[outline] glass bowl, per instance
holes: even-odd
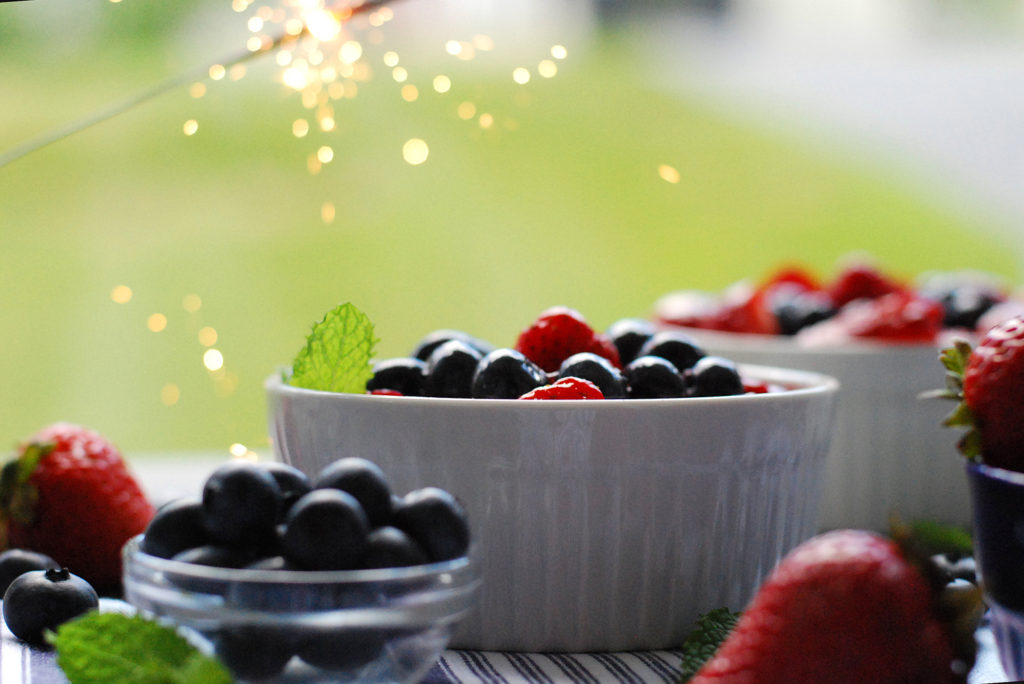
[[[216,655],[240,681],[317,682],[419,682],[435,663],[447,645],[454,626],[470,608],[480,582],[477,563],[469,557],[414,567],[340,571],[245,570],[211,567],[158,558],[140,551],[138,536],[124,547],[124,598],[142,612],[167,619],[193,633],[201,647]]]

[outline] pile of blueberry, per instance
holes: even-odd
[[[728,359],[707,354],[691,336],[679,331],[657,331],[651,322],[633,318],[616,321],[605,333],[617,352],[619,365],[597,353],[585,351],[568,355],[556,371],[547,372],[516,348],[499,348],[459,330],[440,330],[430,333],[417,344],[409,356],[379,361],[374,367],[374,374],[367,384],[367,390],[375,393],[454,398],[516,399],[537,388],[567,377],[581,378],[595,384],[607,399],[638,399],[721,396],[742,394],[747,390],[736,365]]]
[[[97,593],[90,583],[69,571],[48,555],[24,549],[9,549],[0,554],[0,593],[3,597],[3,616],[9,630],[18,638],[36,645],[44,644],[46,631],[55,631],[62,624],[91,610],[98,608],[99,602]]]
[[[311,479],[298,469],[282,463],[229,462],[213,471],[204,484],[201,498],[182,498],[159,508],[138,546],[142,552],[165,559],[223,568],[306,571],[358,570],[414,566],[465,557],[470,545],[470,531],[466,514],[458,500],[444,490],[428,486],[400,496],[393,494],[382,470],[369,460],[351,457],[335,461]],[[306,627],[285,629],[275,625],[249,624],[222,628],[210,636],[219,659],[237,675],[247,680],[276,676],[295,657],[316,668],[349,669],[372,661],[394,635],[384,630],[341,629],[326,625],[320,634]],[[372,603],[374,596],[361,594],[369,589],[357,583],[343,596],[334,588],[322,596],[278,594],[238,583],[229,588],[228,602],[256,610],[269,602],[300,611],[317,608],[306,601],[360,605]],[[185,590],[204,591],[183,574],[181,581]]]

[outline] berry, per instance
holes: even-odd
[[[169,559],[185,550],[209,544],[209,537],[205,526],[202,502],[196,498],[180,498],[167,503],[159,508],[147,527],[139,548],[145,553],[162,558]]]
[[[293,655],[293,647],[281,629],[256,626],[240,626],[222,630],[213,639],[215,651],[219,660],[238,677],[245,680],[264,680],[277,676],[286,666]]]
[[[357,457],[347,457],[335,461],[323,469],[314,481],[314,489],[337,489],[348,493],[356,499],[365,513],[372,528],[385,524],[391,516],[391,492],[384,472],[373,462]]]
[[[700,328],[712,328],[712,320],[719,309],[719,303],[716,297],[710,293],[695,291],[680,291],[670,293],[660,298],[655,305],[655,317],[659,322],[670,325]],[[635,357],[622,360],[627,363]]]
[[[533,324],[519,335],[515,348],[545,371],[550,372],[556,371],[565,359],[578,352],[589,351],[603,355],[608,355],[613,364],[619,365],[618,353],[613,344],[607,343],[598,336],[578,311],[565,307],[553,307],[544,311]]]
[[[967,456],[978,457],[989,465],[1024,472],[1024,422],[1021,418],[1024,401],[1024,317],[1019,316],[1007,320],[988,331],[969,354],[962,378],[962,398],[973,421],[973,429],[961,444]]]
[[[62,624],[91,610],[97,609],[99,604],[97,593],[87,581],[70,573],[66,568],[52,569],[26,572],[12,581],[3,597],[2,612],[8,627],[15,636],[29,643],[43,644],[45,632],[54,631]]]
[[[464,556],[468,551],[470,539],[470,531],[465,511],[461,505],[450,493],[436,487],[427,487],[407,493],[394,513],[392,524],[405,532],[425,550],[430,560],[434,562],[448,560]]]
[[[423,396],[426,370],[426,363],[416,358],[400,357],[380,361],[375,364],[372,377],[367,382],[366,387],[367,391],[390,390],[398,392],[404,396]]]
[[[281,493],[281,504],[280,517],[282,518],[298,499],[312,489],[312,484],[308,476],[296,467],[277,461],[269,461],[262,464],[263,468],[268,471],[277,483]]]
[[[687,389],[685,381],[676,368],[671,362],[661,357],[653,356],[640,356],[627,365],[624,372],[629,389],[628,397],[635,399],[658,398],[674,398],[686,396]]]
[[[880,270],[869,264],[857,262],[851,264],[844,268],[831,285],[828,290],[832,300],[837,307],[841,308],[853,301],[859,299],[875,299],[885,295],[899,292],[903,289],[901,285],[885,276]]]
[[[941,331],[944,312],[941,305],[933,300],[910,293],[901,292],[883,295],[873,299],[856,301],[847,305],[834,319],[843,331],[854,337],[884,339],[890,342],[913,343],[932,343]]]
[[[441,329],[430,333],[418,342],[411,356],[423,361],[427,361],[436,348],[452,340],[456,340],[478,351],[482,357],[495,349],[492,344],[459,330]]]
[[[956,327],[974,330],[980,318],[996,304],[1006,299],[999,294],[979,287],[963,286],[957,288],[946,294],[939,300],[943,307],[944,313],[944,325],[948,327]]]
[[[282,503],[282,492],[275,479],[268,470],[255,463],[244,461],[232,461],[216,468],[206,480],[202,494],[205,527],[214,542],[225,545],[256,545],[270,542],[274,538],[275,526],[279,520]]]
[[[588,352],[582,352],[568,357],[562,364],[558,371],[558,378],[574,377],[589,381],[597,386],[604,398],[609,399],[617,399],[626,397],[626,382],[623,373],[604,357]]]
[[[676,331],[662,331],[654,334],[643,344],[638,353],[639,356],[656,356],[666,359],[672,363],[678,371],[684,371],[693,367],[698,360],[704,357],[705,353],[695,339],[684,333]]]
[[[304,630],[302,641],[298,647],[298,655],[302,660],[315,667],[334,670],[351,670],[365,665],[377,658],[387,643],[387,632],[382,630],[324,628],[318,633],[310,634],[310,630]]]
[[[524,400],[574,400],[601,399],[605,398],[600,389],[593,383],[587,380],[576,377],[568,376],[559,379],[555,382],[532,390],[518,398]]]
[[[520,352],[512,349],[498,349],[484,357],[478,365],[474,375],[471,394],[473,398],[515,399],[537,387],[547,384],[547,376],[544,371]]]
[[[483,355],[479,350],[460,340],[450,340],[436,347],[426,361],[425,395],[433,397],[466,398],[471,397],[473,377],[477,367]]]
[[[366,548],[362,558],[361,567],[367,569],[412,566],[428,563],[429,559],[425,551],[407,534],[394,526],[383,526],[372,531],[369,535]]]
[[[768,305],[766,293],[762,290],[752,288],[749,283],[740,282],[727,289],[716,311],[702,322],[702,326],[721,331],[771,335],[778,334],[778,324]]]
[[[760,589],[714,657],[699,670],[690,684],[714,684],[819,682],[897,684],[907,682],[960,683],[973,661],[973,624],[962,639],[941,616],[937,606],[938,588],[894,541],[865,531],[840,530],[820,535],[800,545],[782,560]],[[958,644],[964,643],[965,651],[960,654]]]
[[[640,348],[656,331],[654,324],[646,320],[634,318],[624,318],[615,322],[607,329],[605,334],[615,346],[622,364],[627,364],[637,356]]]
[[[25,572],[55,568],[59,569],[60,565],[53,559],[47,555],[32,551],[21,549],[8,549],[0,554],[0,598],[4,594],[12,581]]]
[[[118,592],[121,580],[121,548],[132,537],[142,532],[154,514],[153,507],[129,471],[119,450],[109,441],[95,432],[69,423],[57,423],[41,430],[18,448],[16,458],[5,465],[0,476],[0,513],[5,519],[9,546],[37,551],[58,559],[103,593]]]
[[[726,396],[743,394],[745,390],[742,379],[734,363],[726,359],[715,356],[706,356],[699,360],[693,369],[691,395],[698,397]]]
[[[246,567],[253,563],[258,554],[254,550],[239,547],[209,544],[185,550],[173,556],[172,560],[185,563],[224,568],[241,568]]]
[[[356,498],[346,492],[336,489],[315,489],[303,497],[292,507],[285,521],[285,529],[282,536],[283,554],[290,562],[308,570],[339,570],[356,568],[367,543],[370,527],[369,520]]]
[[[772,291],[769,300],[771,310],[778,323],[780,335],[794,335],[802,329],[833,317],[838,312],[828,293],[788,287],[781,287]]]

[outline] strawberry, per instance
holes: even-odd
[[[932,343],[943,329],[944,310],[939,302],[907,292],[894,292],[876,298],[850,302],[833,320],[843,331],[854,337],[882,339],[891,342],[914,343]]]
[[[564,377],[551,384],[539,387],[523,395],[518,399],[529,400],[555,400],[578,399],[604,399],[604,395],[595,384],[587,380],[575,377]]]
[[[70,423],[57,423],[41,430],[18,448],[16,456],[0,470],[0,514],[5,522],[8,547],[28,549],[47,554],[92,584],[100,593],[115,591],[121,582],[121,548],[128,539],[144,531],[155,510],[128,470],[119,449],[97,433]]]
[[[751,287],[749,283],[741,282],[729,287],[724,294],[717,310],[704,321],[704,327],[722,331],[771,335],[778,334],[779,330],[778,323],[770,308],[767,298],[768,290]]]
[[[829,292],[836,306],[840,308],[857,299],[873,299],[889,294],[901,291],[903,287],[895,281],[889,278],[873,266],[862,262],[854,262],[843,269],[829,287]]]
[[[941,360],[947,370],[947,389],[930,395],[959,400],[959,405],[945,421],[945,425],[970,428],[960,441],[959,448],[967,457],[994,466],[1024,472],[1024,358],[1024,314],[1009,318],[990,329],[973,348],[965,341],[959,341],[952,347],[943,351]]]
[[[565,307],[553,307],[542,312],[535,322],[519,335],[515,348],[530,360],[547,372],[557,371],[561,363],[571,355],[580,352],[593,352],[605,357],[617,367],[621,367],[617,351],[613,344],[606,343],[595,332],[578,311]]]
[[[944,684],[963,682],[973,660],[973,622],[981,596],[974,590],[959,609],[948,600],[939,600],[941,583],[925,567],[915,562],[899,543],[869,531],[839,530],[825,533],[801,544],[782,560],[758,592],[718,651],[697,673],[690,684],[803,684],[807,683]]]

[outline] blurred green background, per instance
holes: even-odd
[[[850,251],[868,251],[887,269],[906,278],[930,269],[981,268],[1015,280],[1019,275],[1018,253],[988,216],[950,207],[884,164],[824,152],[814,144],[658,85],[636,27],[650,18],[609,19],[582,2],[506,9],[501,17],[448,1],[433,18],[427,0],[403,0],[380,29],[354,20],[348,38],[363,45],[358,95],[332,102],[336,129],[317,131],[315,111],[281,81],[282,68],[271,53],[245,62],[246,73],[215,80],[202,75],[111,119],[0,167],[1,443],[12,444],[51,421],[68,420],[95,427],[132,453],[267,446],[263,379],[294,356],[311,325],[338,302],[352,301],[376,322],[381,357],[404,354],[430,329],[455,326],[505,345],[543,309],[560,303],[577,308],[599,329],[624,316],[646,316],[657,296],[678,288],[718,289],[740,278],[763,276],[782,262],[802,262],[825,276]],[[132,97],[176,75],[243,51],[258,4],[238,13],[227,0],[76,4],[66,0],[0,3],[0,153]],[[446,40],[471,42],[482,35],[494,41],[469,61],[445,52]],[[402,145],[412,137],[427,141],[430,157],[420,166],[403,161]],[[328,145],[334,158],[312,174],[308,159]],[[396,53],[409,78],[399,83],[385,61]],[[203,362],[210,348],[222,353],[223,367],[211,371]],[[431,85],[439,73],[451,78],[451,90],[440,94]],[[547,79],[538,73],[541,60],[554,61],[558,74]],[[313,124],[307,137],[292,134],[297,118]],[[667,182],[658,172],[665,165],[679,172],[679,182]],[[516,65],[530,70],[528,84],[512,80]],[[564,60],[549,54],[555,44],[567,47]],[[193,97],[191,82],[205,86],[203,97]],[[663,69],[686,69],[695,65],[662,63]]]

